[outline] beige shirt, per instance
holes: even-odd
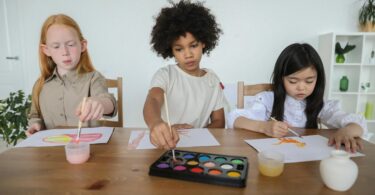
[[[204,76],[200,77],[193,76],[188,74],[182,70],[176,65],[169,65],[158,70],[155,74],[151,82],[151,87],[149,88],[157,87],[161,88],[166,93],[169,111],[169,115],[171,124],[181,124],[186,123],[198,128],[206,127],[210,121],[210,116],[212,112],[224,108],[227,101],[224,96],[223,89],[221,88],[220,81],[214,72],[208,69],[203,69],[207,72]],[[163,120],[166,121],[166,117],[165,106],[163,105],[161,112]]]
[[[95,71],[83,74],[79,74],[75,71],[71,71],[60,78],[55,68],[53,75],[45,81],[40,94],[39,101],[42,116],[39,115],[34,104],[32,104],[29,119],[29,126],[34,123],[38,122],[47,129],[52,129],[58,126],[78,126],[78,118],[75,114],[76,109],[84,97],[98,97],[107,98],[111,100],[115,108],[113,113],[108,117],[113,117],[117,112],[117,104],[113,95],[108,93],[108,90],[105,83],[105,79],[99,72]],[[85,126],[98,126],[97,121],[90,121],[82,125]]]

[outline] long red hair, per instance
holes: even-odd
[[[32,101],[36,107],[39,114],[41,114],[39,100],[39,96],[42,88],[46,79],[50,77],[53,73],[54,69],[56,68],[56,64],[53,62],[52,58],[43,53],[42,45],[46,45],[46,35],[48,30],[52,25],[56,24],[63,25],[73,28],[77,33],[81,42],[85,40],[79,27],[77,23],[70,17],[66,15],[62,14],[58,14],[56,15],[52,15],[46,19],[42,27],[41,32],[39,47],[39,63],[41,74],[33,88],[32,97]],[[85,51],[81,53],[80,61],[78,63],[76,71],[80,74],[94,71],[95,70],[90,59],[87,48]]]

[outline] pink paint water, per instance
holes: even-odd
[[[80,164],[85,162],[89,159],[90,155],[88,154],[77,154],[75,155],[68,155],[67,158],[68,162],[70,162],[72,164]]]
[[[89,159],[90,155],[90,144],[86,142],[70,142],[65,146],[66,156],[67,161],[71,163],[72,164],[80,164],[85,162]]]

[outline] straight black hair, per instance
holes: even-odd
[[[294,43],[285,48],[281,53],[276,62],[273,73],[271,78],[273,87],[274,97],[274,102],[271,115],[279,121],[283,121],[284,109],[284,105],[287,93],[283,84],[283,78],[298,71],[311,67],[313,67],[317,72],[317,79],[315,87],[312,94],[306,98],[306,105],[305,112],[307,120],[304,128],[318,128],[318,121],[317,117],[324,105],[323,98],[325,86],[325,74],[323,64],[319,55],[315,49],[311,45],[304,43],[305,44]]]

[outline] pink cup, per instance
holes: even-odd
[[[65,148],[66,158],[69,163],[74,164],[81,164],[85,162],[89,159],[90,155],[90,144],[86,142],[71,142],[67,144],[66,143]]]

